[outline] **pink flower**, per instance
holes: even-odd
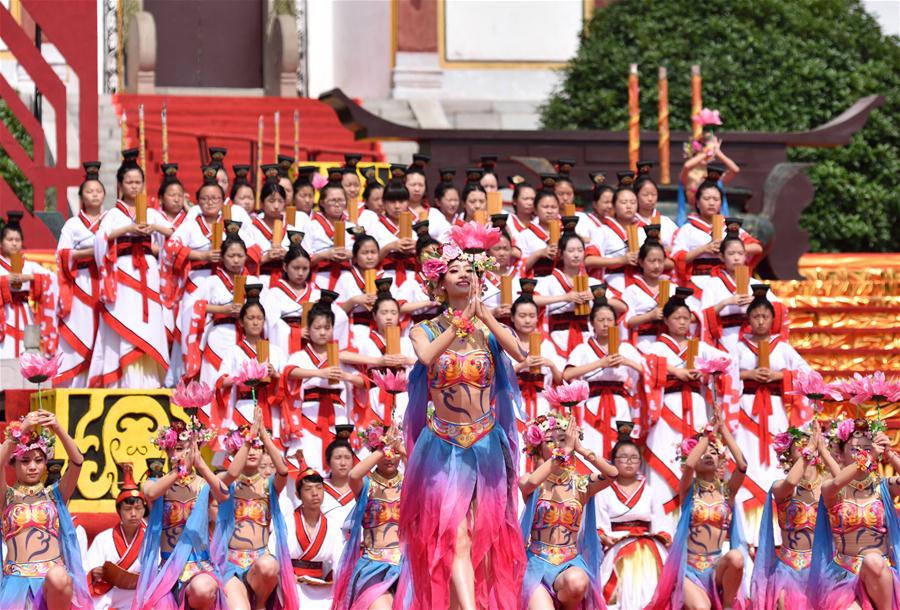
[[[32,383],[41,383],[57,375],[61,362],[62,355],[58,354],[51,358],[47,359],[38,354],[31,354],[25,353],[20,358],[20,368],[22,376]]]
[[[795,390],[788,392],[791,395],[801,395],[814,400],[820,400],[825,397],[829,397],[835,400],[841,400],[842,396],[840,392],[831,385],[826,385],[822,377],[817,371],[812,371],[807,373],[800,371],[794,379]]]
[[[699,441],[695,438],[691,437],[683,440],[680,446],[681,452],[681,456],[684,460],[696,446]]]
[[[588,383],[582,380],[577,380],[570,383],[563,382],[561,385],[544,390],[544,396],[553,408],[557,408],[561,405],[571,407],[586,400],[589,396],[589,388]]]
[[[318,172],[314,172],[312,179],[312,185],[317,191],[322,189],[328,182],[327,178]]]
[[[500,233],[499,229],[492,227],[489,228],[477,222],[471,221],[461,226],[455,226],[450,229],[451,239],[456,246],[463,250],[488,250],[500,240]]]
[[[708,359],[698,357],[695,362],[695,367],[702,373],[708,375],[722,373],[726,371],[731,366],[731,360],[727,357],[721,356]]]
[[[186,385],[182,381],[178,384],[173,395],[173,402],[184,409],[195,409],[203,407],[209,404],[212,399],[214,392],[208,385],[202,382],[193,381]]]
[[[525,430],[524,439],[527,444],[531,446],[538,446],[544,441],[544,435],[539,426],[535,424],[532,424]]]
[[[438,279],[442,274],[446,273],[448,266],[443,260],[435,258],[430,258],[425,261],[422,267],[422,272],[425,277],[432,280]]]
[[[788,432],[782,432],[774,437],[772,445],[773,448],[776,453],[784,453],[790,448],[793,438]]]
[[[847,419],[840,422],[837,427],[837,437],[843,442],[847,442],[855,430],[856,424],[855,420],[851,419]]]
[[[268,375],[268,371],[267,366],[253,359],[247,359],[242,364],[238,374],[234,381],[239,384],[243,383],[247,385],[257,383]]]
[[[852,378],[833,383],[830,387],[838,391],[853,404],[857,405],[871,401],[881,402],[886,401],[895,402],[900,396],[900,383],[893,380],[887,380],[883,371],[878,371],[871,375],[864,377],[857,372]]]
[[[372,370],[372,379],[379,388],[390,393],[400,393],[406,391],[406,372],[402,370],[395,372],[389,369],[384,374],[377,370]]]
[[[455,259],[461,255],[462,251],[455,244],[451,242],[443,245],[442,250],[442,258],[446,261],[451,261]]]
[[[704,107],[699,113],[692,118],[702,126],[715,125],[722,125],[719,110],[712,110]]]

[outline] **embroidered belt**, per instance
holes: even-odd
[[[538,540],[532,540],[529,546],[529,552],[546,562],[551,564],[557,566],[572,560],[578,555],[577,545],[572,544],[568,545],[555,545],[542,542]]]
[[[745,380],[743,383],[743,391],[747,394],[756,394],[761,386],[765,386],[768,388],[771,395],[778,396],[782,396],[783,384],[780,382],[776,382],[762,383],[751,380]]]
[[[650,522],[646,521],[628,521],[624,522],[615,522],[611,524],[611,530],[615,532],[624,531],[631,535],[638,536],[648,535],[650,532]]]
[[[714,268],[721,266],[721,262],[714,259],[698,259],[692,262],[691,275],[709,275]]]
[[[228,324],[232,325],[236,324],[236,318],[232,316],[218,315],[214,315],[211,321],[211,325],[221,325]]]
[[[811,567],[812,551],[808,550],[803,551],[791,549],[784,546],[776,547],[776,555],[781,561],[795,570],[798,571]]]
[[[401,551],[399,547],[388,547],[384,548],[363,548],[363,556],[373,561],[398,565],[402,557]]]
[[[625,396],[624,384],[622,382],[614,381],[595,381],[593,382],[589,382],[589,393],[591,397],[597,396],[606,391],[623,396]]]
[[[864,559],[864,555],[848,555],[836,552],[834,556],[834,562],[848,571],[858,575]],[[888,554],[884,556],[889,565],[893,567],[894,563],[892,559]]]
[[[9,576],[17,576],[35,578],[42,578],[55,566],[60,566],[65,567],[64,560],[60,556],[53,559],[33,562],[26,562],[18,563],[8,560],[4,563],[3,570],[3,574]]]
[[[586,329],[587,316],[580,316],[575,314],[574,311],[569,311],[556,314],[550,314],[548,317],[548,325],[551,331],[551,332],[559,330],[568,330],[571,324],[584,324]]]
[[[687,564],[699,572],[705,572],[714,566],[721,554],[721,550],[715,552],[702,554],[697,554],[689,552],[687,554]]]
[[[664,393],[678,393],[687,390],[687,391],[699,393],[700,391],[700,382],[698,381],[684,382],[672,376],[673,377],[667,377]]]
[[[253,550],[246,550],[228,549],[227,559],[231,563],[244,569],[248,568],[260,557],[268,553],[267,549],[265,547]]]
[[[201,560],[199,561],[190,561],[185,564],[181,574],[179,577],[179,581],[183,583],[187,582],[195,576],[204,573],[215,573],[215,569],[210,560]]]
[[[747,319],[745,314],[731,314],[724,316],[720,316],[720,323],[722,327],[727,328],[741,327]]]
[[[306,576],[320,579],[324,579],[324,566],[323,562],[306,561],[298,559],[292,559],[291,561],[293,572],[296,576]],[[330,576],[328,580],[331,580]]]
[[[472,422],[462,423],[448,422],[433,415],[428,418],[428,424],[434,435],[449,443],[467,449],[491,432],[495,425],[495,421],[492,413],[488,412]]]

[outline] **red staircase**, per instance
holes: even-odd
[[[166,104],[169,162],[179,163],[179,176],[188,194],[192,194],[201,182],[200,169],[208,146],[227,147],[226,166],[231,174],[231,165],[253,163],[258,135],[258,119],[263,116],[264,128],[262,163],[275,162],[274,139],[274,113],[280,111],[280,154],[294,155],[294,111],[299,112],[299,156],[301,161],[328,162],[343,161],[343,154],[362,153],[364,161],[383,160],[378,142],[357,142],[350,131],[341,125],[333,109],[315,99],[305,98],[140,95],[122,94],[113,97],[118,118],[125,110],[127,122],[127,147],[137,147],[139,142],[138,107],[142,103],[144,108],[147,157],[148,193],[155,196],[160,180],[159,166],[162,162],[161,109]]]

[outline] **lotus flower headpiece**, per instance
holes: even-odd
[[[440,255],[436,257],[428,258],[423,262],[422,273],[429,281],[433,289],[440,276],[446,272],[449,266],[453,261],[460,260],[470,263],[474,271],[480,276],[485,272],[496,268],[496,261],[485,252],[500,240],[500,229],[486,226],[480,223],[472,221],[460,226],[454,226],[444,237]]]
[[[555,429],[567,430],[569,425],[569,418],[558,411],[551,411],[544,415],[540,415],[526,423],[523,436],[524,444],[523,452],[529,455],[537,455],[540,451],[541,444],[544,442],[548,433]]]
[[[21,422],[15,421],[9,424],[6,429],[6,439],[12,438],[16,441],[16,447],[12,457],[18,459],[24,457],[25,454],[32,450],[38,449],[48,458],[52,458],[54,450],[55,438],[48,430],[44,429],[38,431],[34,429],[27,433],[23,432]]]
[[[167,451],[175,448],[178,442],[188,441],[193,435],[199,444],[203,445],[209,442],[214,436],[213,430],[205,427],[194,416],[190,424],[186,423],[182,420],[178,419],[173,420],[170,425],[161,427],[155,437],[151,439],[151,442],[160,449]]]
[[[229,454],[234,455],[241,449],[244,444],[248,442],[255,448],[260,448],[264,445],[258,435],[255,437],[251,435],[251,425],[244,424],[240,426],[235,430],[227,431],[227,433],[222,441],[222,445]]]

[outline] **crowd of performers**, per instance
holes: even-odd
[[[65,506],[76,487],[84,456],[51,412],[35,411],[9,426],[0,461],[14,465],[16,483],[0,493],[5,552],[0,608],[156,609],[293,608],[699,609],[716,608],[900,608],[900,525],[891,499],[900,493],[900,478],[879,478],[879,463],[900,464],[877,420],[818,420],[793,385],[810,368],[788,342],[787,313],[762,284],[743,296],[735,271],[761,254],[761,245],[729,217],[721,240],[712,237],[735,166],[718,148],[690,160],[682,177],[692,213],[680,227],[655,212],[658,190],[646,165],[621,175],[615,189],[596,176],[592,202],[583,213],[567,214],[575,194],[567,162],[535,187],[513,178],[512,214],[485,218],[487,195],[499,186],[490,157],[458,187],[445,169],[431,199],[426,197],[425,156],[391,171],[390,181],[357,167],[352,157],[326,179],[303,167],[291,182],[292,159],[268,167],[258,198],[240,165],[231,184],[219,149],[190,207],[174,166],[166,165],[155,205],[136,223],[144,176],[131,150],[117,173],[117,203],[105,212],[97,164],[87,164],[80,213],[65,224],[58,246],[58,279],[21,257],[23,236],[13,216],[0,231],[0,349],[5,358],[22,354],[27,324],[41,324],[44,352],[63,354],[56,387],[155,388],[198,379],[216,390],[190,422],[175,420],[152,439],[169,461],[136,485],[127,468],[116,504],[121,524],[96,536],[88,549]],[[560,413],[547,396],[577,379],[589,385],[584,407]],[[44,480],[56,439],[69,457],[62,477]],[[713,375],[700,362],[720,362]]]

